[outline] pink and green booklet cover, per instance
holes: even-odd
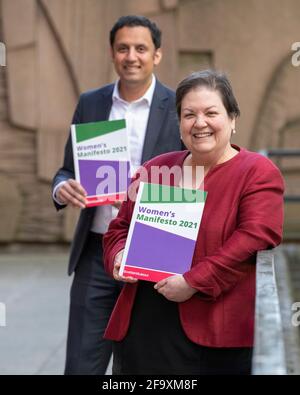
[[[141,182],[138,193],[121,264],[120,274],[138,279],[157,282],[167,277],[177,274],[182,274],[190,269],[207,193],[202,190],[185,189],[163,185],[145,183]]]
[[[126,130],[126,123],[123,118],[122,120],[103,121],[91,123],[73,124],[71,128],[75,174],[76,179],[85,189],[87,193],[87,206],[89,207],[113,203],[114,202],[125,198],[127,189],[130,181],[130,163]]]

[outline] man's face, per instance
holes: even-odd
[[[112,58],[116,71],[120,78],[121,84],[145,85],[149,84],[155,66],[159,65],[161,58],[161,49],[156,50],[149,29],[141,26],[135,27],[124,27],[118,30],[116,34],[114,43],[111,49]]]

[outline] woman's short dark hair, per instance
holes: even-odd
[[[110,32],[110,44],[112,48],[115,40],[116,34],[118,30],[124,27],[135,27],[140,26],[148,28],[150,31],[155,48],[157,49],[161,47],[161,32],[155,23],[151,21],[147,18],[143,16],[135,15],[130,15],[126,16],[121,16],[112,28]]]
[[[179,119],[181,114],[181,107],[182,101],[186,94],[192,90],[196,89],[200,87],[205,87],[209,89],[214,90],[219,92],[224,106],[226,110],[229,117],[232,118],[238,117],[240,115],[240,111],[231,86],[230,82],[225,74],[211,69],[195,72],[190,75],[180,82],[177,88],[176,93],[176,107]]]

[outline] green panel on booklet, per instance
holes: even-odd
[[[110,133],[119,130],[126,128],[126,123],[124,119],[121,120],[105,121],[90,123],[80,124],[76,124],[76,137],[77,143],[96,137]]]
[[[181,188],[158,184],[151,184],[145,183],[141,199],[141,203],[189,203],[204,202],[206,198],[207,193],[201,190],[183,189]]]

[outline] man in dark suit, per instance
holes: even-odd
[[[161,62],[161,33],[155,24],[144,17],[136,16],[128,16],[119,18],[110,33],[111,55],[119,80],[114,84],[108,85],[96,90],[83,93],[80,97],[72,122],[73,124],[126,118],[131,163],[134,170],[144,162],[153,157],[162,153],[182,149],[175,108],[175,93],[160,83],[153,74],[154,67]],[[69,263],[69,275],[75,272],[71,292],[71,297],[65,374],[104,374],[111,355],[112,344],[102,338],[121,286],[108,277],[104,271],[102,256],[102,235],[106,232],[109,222],[116,214],[118,208],[111,206],[103,206],[95,208],[86,208],[85,192],[82,186],[74,180],[74,171],[71,139],[70,135],[66,145],[63,167],[59,169],[53,180],[53,197],[55,205],[58,210],[69,204],[82,209],[72,245]]]

